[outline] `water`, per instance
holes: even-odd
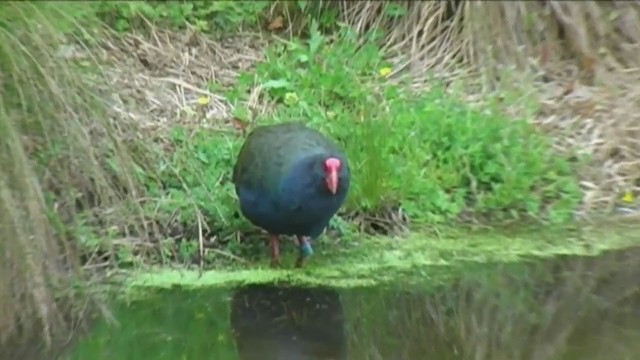
[[[65,355],[64,359],[152,359],[156,360],[205,359],[283,359],[439,359],[614,359],[640,359],[640,249],[612,252],[593,258],[562,257],[558,259],[516,264],[470,265],[468,271],[448,284],[432,284],[426,276],[423,282],[405,283],[400,277],[395,284],[384,287],[342,289],[289,287],[284,284],[256,285],[233,289],[183,290],[178,288],[159,291],[142,300],[114,306],[120,326],[116,328],[99,323]]]

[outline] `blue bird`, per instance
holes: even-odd
[[[247,137],[239,152],[234,166],[232,179],[239,202],[241,212],[252,224],[265,230],[269,233],[272,267],[280,266],[279,235],[294,235],[300,252],[295,267],[302,267],[305,258],[313,253],[309,242],[321,235],[333,216],[343,204],[348,193],[350,182],[350,171],[346,157],[335,143],[318,131],[307,126],[300,122],[287,122],[275,125],[257,126]]]

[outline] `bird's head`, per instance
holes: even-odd
[[[342,164],[339,158],[332,157],[328,157],[324,162],[324,177],[326,185],[328,189],[331,193],[335,195],[338,189],[339,181],[339,177],[340,171]]]

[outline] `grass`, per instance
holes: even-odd
[[[228,31],[233,28],[240,28],[244,25],[253,25],[260,21],[265,12],[271,5],[269,1],[241,2],[222,1],[208,2],[184,2],[180,1],[161,3],[153,3],[141,1],[134,2],[107,2],[97,5],[97,15],[117,31],[124,32],[137,28],[143,27],[150,23],[157,26],[183,29],[190,25],[201,31],[210,32]]]
[[[179,1],[156,3],[142,1],[101,3],[95,7],[96,15],[118,32],[127,32],[143,28],[148,30],[153,27],[184,29],[189,28],[215,36],[219,36],[231,32],[250,30],[259,30],[265,26],[271,31],[276,31],[286,33],[290,35],[305,33],[304,28],[311,19],[318,20],[323,29],[336,29],[337,10],[325,3],[304,1],[207,1],[193,2]]]

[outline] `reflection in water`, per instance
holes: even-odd
[[[390,292],[379,289],[362,290],[343,296],[347,317],[350,359],[521,359],[526,360],[568,359],[592,360],[601,359],[640,359],[640,249],[631,251],[612,252],[604,256],[587,258],[567,257],[542,262],[493,266],[467,265],[456,283],[428,290],[408,289],[401,292]]]
[[[640,249],[613,252],[597,257],[562,257],[552,260],[505,264],[465,263],[455,269],[430,267],[421,282],[402,285],[402,277],[392,287],[339,290],[255,285],[232,290],[216,289],[189,291],[178,289],[165,290],[149,298],[114,307],[121,326],[116,328],[101,324],[75,347],[66,359],[194,359],[246,359],[285,360],[294,359],[411,360],[415,359],[532,360],[611,360],[640,359]],[[453,272],[453,280],[436,285],[429,275],[444,270]]]
[[[339,295],[335,290],[323,288],[280,287],[271,285],[254,285],[241,288],[234,293],[231,303],[231,324],[234,334],[240,359],[247,360],[261,360],[346,359],[346,338],[344,332],[344,321],[343,310]]]

